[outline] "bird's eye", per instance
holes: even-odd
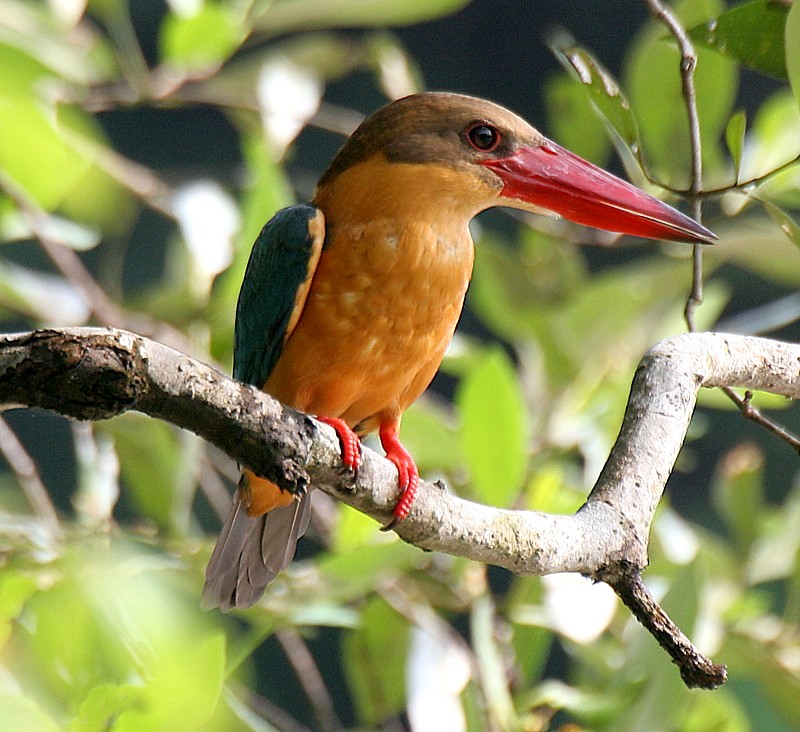
[[[468,141],[473,148],[481,152],[492,152],[498,147],[502,139],[499,131],[494,127],[485,123],[476,123],[467,130],[466,136]]]

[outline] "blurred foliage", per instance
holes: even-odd
[[[420,551],[384,534],[362,515],[319,497],[319,518],[303,547],[320,547],[277,580],[259,606],[231,617],[200,612],[198,599],[217,521],[209,507],[224,512],[235,467],[195,437],[136,414],[71,430],[75,467],[56,519],[35,500],[47,491],[11,436],[0,441],[13,470],[0,477],[0,730],[399,729],[397,718],[414,730],[790,730],[800,728],[800,492],[794,461],[771,467],[773,439],[750,427],[746,442],[734,435],[713,450],[721,400],[706,396],[674,479],[692,493],[704,490],[690,468],[701,463],[711,480],[709,515],[686,517],[664,501],[654,526],[647,582],[703,650],[729,666],[730,683],[715,692],[688,692],[666,656],[605,588],[576,577],[518,578],[467,561]],[[456,12],[465,0],[172,0],[158,26],[155,60],[144,57],[124,0],[0,0],[0,312],[7,328],[95,323],[131,328],[223,365],[230,364],[234,304],[250,244],[269,215],[295,199],[286,169],[294,139],[309,124],[346,134],[367,109],[346,110],[322,101],[327,83],[364,73],[389,99],[421,87],[421,73],[389,28]],[[683,330],[682,310],[691,279],[688,248],[672,246],[625,255],[575,246],[593,234],[562,222],[531,217],[499,232],[476,224],[477,260],[469,307],[493,340],[459,332],[442,368],[458,382],[453,403],[428,395],[406,414],[403,437],[425,473],[482,502],[557,512],[578,508],[614,441],[634,368],[649,344]],[[797,3],[682,0],[675,8],[698,48],[697,88],[703,147],[705,215],[721,241],[705,253],[706,292],[697,325],[797,336],[800,275],[800,110],[800,8]],[[616,145],[632,179],[677,201],[689,180],[690,156],[676,45],[663,26],[649,21],[631,40],[619,80],[592,53],[561,34],[550,44],[567,72],[545,83],[550,128],[561,142],[602,164]],[[219,110],[235,133],[241,161],[235,182],[212,180],[208,171],[169,177],[115,148],[100,118],[133,107],[173,112],[201,107]],[[743,67],[778,77],[779,88],[753,109],[737,103]],[[161,267],[150,261],[138,223],[148,211],[170,229]],[[121,274],[131,256],[148,283],[133,288]],[[779,497],[766,489],[777,473],[788,487]]]

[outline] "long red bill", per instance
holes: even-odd
[[[546,139],[541,146],[521,149],[509,157],[497,160],[487,160],[482,163],[494,171],[504,182],[502,197],[516,199],[549,210],[577,223],[602,229],[646,238],[685,242],[712,243],[717,238],[711,231],[670,206],[550,141]]]

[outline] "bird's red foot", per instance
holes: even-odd
[[[393,519],[381,530],[386,531],[391,530],[400,522],[407,517],[418,490],[419,482],[419,471],[412,457],[399,440],[397,432],[397,424],[381,425],[379,432],[380,440],[387,458],[398,468],[400,495],[393,511]]]
[[[338,418],[318,416],[318,420],[332,427],[336,432],[339,438],[342,454],[342,461],[345,467],[356,473],[360,467],[362,459],[360,439],[344,420]]]

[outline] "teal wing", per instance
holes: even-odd
[[[303,309],[324,242],[324,216],[318,208],[308,205],[295,205],[279,211],[262,229],[254,244],[246,270],[239,296],[236,313],[233,378],[262,387],[276,364],[286,340],[294,328]]]
[[[281,210],[264,226],[253,247],[240,292],[236,315],[233,376],[237,379],[262,388],[279,358],[284,344],[300,318],[323,247],[325,226],[323,213],[313,206],[299,205]],[[308,496],[261,516],[249,517],[237,491],[232,507],[208,565],[202,603],[205,608],[219,607],[225,611],[235,607],[248,607],[257,602],[267,585],[292,559],[298,538],[303,535],[309,523],[310,501]]]

